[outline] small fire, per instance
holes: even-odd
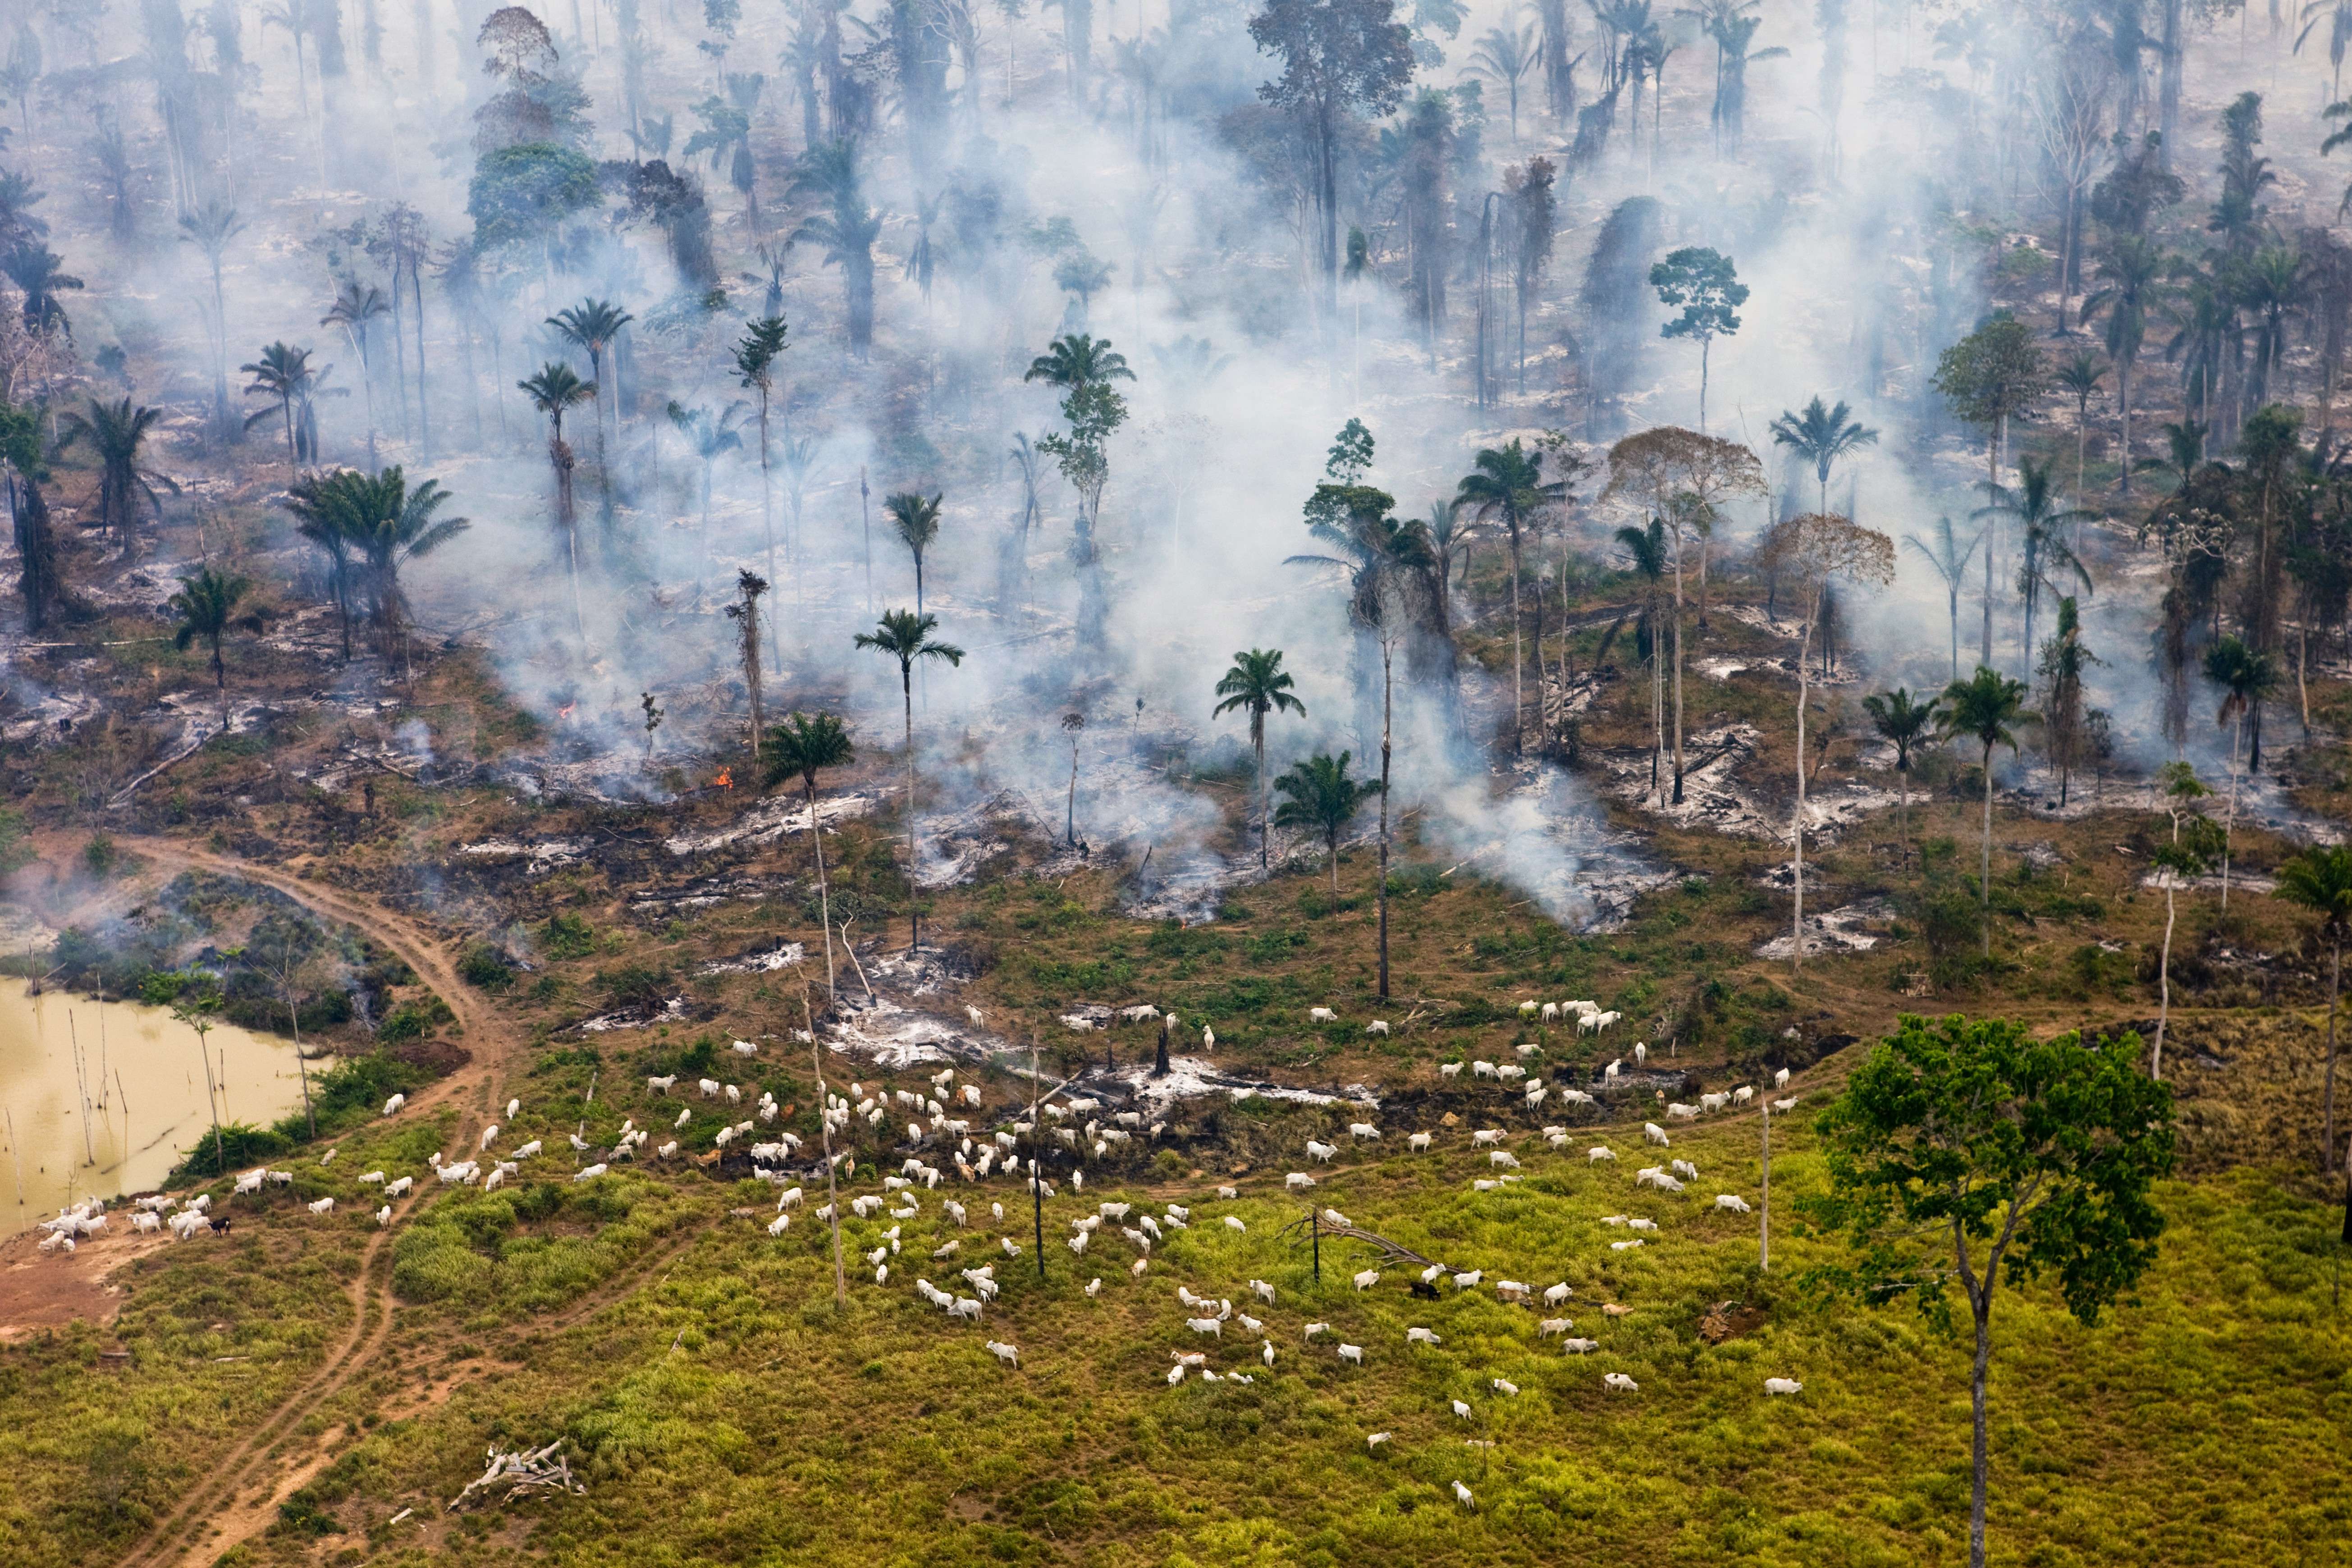
[[[568,722],[576,706],[576,701],[564,704],[559,710],[559,719]]]
[[[715,787],[732,790],[731,768],[722,768],[714,781]]]

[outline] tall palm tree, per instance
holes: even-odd
[[[589,356],[593,374],[589,384],[595,398],[596,460],[602,509],[601,522],[609,531],[614,521],[613,489],[608,463],[602,388],[605,384],[603,358],[621,331],[635,317],[607,300],[591,298],[546,318],[546,324]],[[618,419],[617,399],[613,418]]]
[[[959,668],[964,656],[963,648],[930,637],[938,618],[905,609],[885,612],[876,632],[856,634],[854,647],[877,650],[895,659],[900,668],[905,719],[907,781],[907,819],[909,850],[908,874],[911,879],[916,868],[916,756],[912,735],[912,670],[919,660],[942,660]],[[910,896],[910,944],[919,946],[919,910]]]
[[[213,305],[210,325],[215,364],[215,380],[214,417],[216,435],[226,436],[229,418],[226,372],[226,340],[223,276],[225,257],[229,242],[245,229],[234,206],[213,197],[197,209],[182,215],[178,220],[183,241],[194,245],[205,258],[211,273]]]
[[[264,347],[257,360],[239,366],[239,372],[253,378],[245,390],[247,395],[270,397],[276,407],[261,409],[247,416],[244,426],[249,430],[274,414],[282,420],[289,453],[289,480],[299,469],[301,456],[294,409],[314,382],[318,373],[309,364],[310,349],[291,347],[280,340]]]
[[[344,284],[320,325],[341,327],[359,358],[368,423],[367,436],[370,469],[377,465],[377,427],[373,401],[371,344],[373,323],[390,313],[390,307],[380,289],[352,280]]]
[[[1950,626],[1951,679],[1958,679],[1958,603],[1969,562],[1983,533],[1972,536],[1964,548],[1958,543],[1950,517],[1939,516],[1933,543],[1916,534],[1906,534],[1904,542],[1928,561],[1947,588]]]
[[[1537,27],[1533,22],[1518,26],[1516,15],[1502,25],[1490,29],[1470,52],[1467,70],[1489,79],[1503,88],[1507,95],[1512,143],[1517,144],[1517,122],[1522,84],[1538,65]]]
[[[2352,934],[2352,847],[2315,846],[2281,863],[2276,873],[2278,896],[2312,911],[2320,919],[2319,934],[2330,946],[2332,955],[2323,1101],[2323,1146],[2319,1166],[2323,1174],[2334,1171],[2336,1163],[2334,1119],[2334,1083],[2337,1049],[2336,1013],[2339,1000],[2343,952],[2347,934]]]
[[[2140,235],[2123,234],[2113,237],[2094,273],[2102,286],[2085,298],[2081,307],[2084,322],[2104,313],[2103,343],[2118,376],[2118,406],[2121,423],[2120,491],[2128,496],[2131,462],[2131,371],[2143,345],[2150,314],[2168,308],[2172,294],[2166,281],[2173,264],[2156,242]]]
[[[1271,817],[1270,790],[1265,766],[1265,720],[1269,714],[1287,710],[1305,716],[1304,703],[1293,694],[1294,679],[1282,669],[1282,649],[1253,649],[1234,652],[1232,665],[1214,688],[1221,700],[1213,708],[1213,719],[1237,709],[1247,713],[1260,797],[1261,868],[1269,867],[1268,833]]]
[[[1439,631],[1450,646],[1454,637],[1453,581],[1458,561],[1465,575],[1472,540],[1469,523],[1461,516],[1461,503],[1456,500],[1438,499],[1431,502],[1428,515],[1422,523],[1433,565],[1432,579],[1435,591],[1435,610]]]
[[[1895,763],[1906,841],[1909,836],[1907,792],[1908,775],[1912,769],[1913,753],[1935,726],[1940,712],[1937,699],[1919,702],[1903,687],[1891,691],[1864,697],[1864,705],[1876,732],[1895,748]]]
[[[239,608],[254,584],[246,577],[218,573],[207,566],[193,576],[181,578],[182,591],[171,596],[166,606],[181,621],[174,634],[174,647],[184,651],[199,638],[208,645],[221,704],[224,732],[228,725],[223,641],[229,631],[240,629],[257,634],[268,623],[261,610]]]
[[[685,437],[701,466],[701,509],[700,544],[697,570],[698,600],[701,593],[703,574],[709,560],[709,538],[716,462],[728,451],[740,449],[741,442],[737,426],[742,411],[739,404],[716,413],[705,406],[689,407],[673,399],[665,408],[671,424]]]
[[[1849,405],[1842,400],[1830,408],[1817,394],[1801,412],[1784,411],[1769,426],[1775,446],[1790,447],[1796,455],[1814,467],[1819,483],[1822,512],[1829,512],[1827,482],[1835,462],[1864,447],[1876,444],[1880,433],[1852,418]]]
[[[844,280],[847,332],[852,353],[862,358],[871,343],[874,316],[874,263],[872,249],[881,229],[881,216],[867,205],[856,142],[841,140],[806,149],[796,169],[788,192],[794,197],[809,195],[819,199],[823,209],[803,219],[792,237],[814,241],[824,247],[824,263],[840,266]]]
[[[820,889],[821,923],[825,929],[828,994],[835,984],[835,965],[829,914],[829,887],[822,849],[822,833],[816,805],[817,775],[824,770],[846,765],[855,759],[851,737],[839,719],[829,713],[794,713],[784,722],[770,728],[767,739],[767,783],[771,785],[796,775],[803,783],[809,808],[809,832]]]
[[[1336,759],[1321,752],[1294,765],[1275,781],[1275,787],[1287,797],[1275,814],[1276,825],[1318,831],[1325,839],[1333,898],[1339,897],[1337,841],[1364,802],[1382,792],[1379,780],[1352,780],[1348,775],[1352,752],[1343,750]]]
[[[2090,351],[2084,349],[2062,363],[2053,376],[2054,384],[2075,398],[2078,405],[2077,425],[2078,466],[2076,495],[2081,497],[2085,488],[2088,401],[2099,391],[2105,371]]]
[[[60,331],[70,341],[72,334],[70,319],[58,297],[61,292],[82,289],[84,280],[63,270],[63,259],[37,241],[19,244],[0,257],[0,269],[24,296],[21,310],[26,329],[38,338]]]
[[[1664,805],[1664,752],[1663,674],[1665,643],[1664,621],[1667,579],[1671,567],[1664,524],[1654,517],[1646,528],[1621,527],[1614,537],[1627,557],[1627,569],[1640,585],[1641,607],[1637,628],[1637,647],[1652,667],[1654,736],[1651,788],[1657,805]]]
[[[572,479],[574,457],[562,432],[564,411],[595,396],[595,384],[583,382],[569,365],[551,360],[536,374],[517,384],[538,411],[551,419],[549,453],[556,484],[558,526],[565,540],[575,617],[575,632],[584,648],[586,641],[579,584],[576,523]]]
[[[2061,507],[2053,481],[2053,463],[2036,464],[2031,458],[2020,457],[2018,486],[1997,489],[1992,503],[1977,513],[1981,517],[1997,513],[2016,519],[2021,532],[2018,585],[2024,609],[2020,659],[2030,667],[2033,655],[2032,629],[2039,601],[2044,591],[2058,592],[2060,578],[2072,575],[2085,597],[2092,593],[2091,576],[2068,542],[2065,532],[2097,515],[2085,510]]]
[[[1513,741],[1515,752],[1523,751],[1524,677],[1523,617],[1520,595],[1522,532],[1536,523],[1546,507],[1567,500],[1568,479],[1548,481],[1542,477],[1544,452],[1526,450],[1520,438],[1515,437],[1502,447],[1481,449],[1474,458],[1474,471],[1459,481],[1455,499],[1482,521],[1499,518],[1504,525],[1509,555],[1513,627],[1514,673]]]
[[[2006,744],[2014,753],[2019,749],[2014,729],[2036,719],[2025,707],[2025,685],[1979,664],[1972,679],[1950,682],[1940,700],[1946,706],[1937,718],[1937,731],[1944,739],[1970,739],[1980,744],[1984,786],[1980,869],[1980,902],[1984,954],[1990,957],[1990,857],[1991,816],[1994,787],[1990,761],[1995,747]]]
[[[2253,351],[2244,383],[2245,406],[2257,407],[2271,401],[2270,385],[2273,376],[2283,368],[2288,347],[2288,316],[2303,310],[2311,293],[2312,270],[2300,252],[2287,246],[2265,246],[2233,270],[2237,303],[2251,316],[2254,328]]]
[[[2225,817],[2222,858],[2221,908],[2226,911],[2229,897],[2231,843],[2239,793],[2241,751],[2246,715],[2274,690],[2278,678],[2272,656],[2251,647],[2235,635],[2224,635],[2207,647],[2203,662],[2204,674],[2224,695],[2217,715],[2217,722],[2231,725],[2232,742],[2229,805]]]
[[[170,477],[145,465],[142,445],[163,416],[162,409],[136,405],[128,396],[110,403],[91,398],[85,412],[68,412],[60,421],[62,437],[56,448],[60,453],[79,443],[87,445],[100,466],[100,521],[127,551],[142,498],[161,520],[162,508],[157,485],[177,495],[181,488]]]
[[[774,389],[774,365],[787,345],[787,326],[782,315],[773,314],[746,321],[746,332],[731,351],[740,385],[757,394],[763,534],[771,582],[776,579],[769,417]],[[781,669],[781,654],[773,616],[770,621],[772,657]]]
[[[914,565],[918,616],[923,612],[924,594],[923,570],[926,554],[940,531],[942,494],[937,492],[928,498],[918,492],[897,492],[887,498],[885,510],[895,532],[910,552]]]

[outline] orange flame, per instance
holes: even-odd
[[[714,782],[716,787],[732,790],[731,768],[722,768]]]

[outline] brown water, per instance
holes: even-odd
[[[194,1032],[162,1008],[89,999],[53,989],[35,998],[21,983],[0,984],[0,1235],[14,1234],[89,1194],[108,1198],[153,1188],[212,1123],[204,1064]],[[206,1035],[220,1121],[268,1125],[302,1103],[296,1054],[289,1041],[219,1025]]]

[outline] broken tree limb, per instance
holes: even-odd
[[[447,1506],[450,1512],[491,1500],[492,1493],[504,1489],[497,1500],[510,1501],[519,1496],[560,1491],[579,1496],[586,1489],[570,1472],[567,1458],[558,1455],[563,1440],[559,1439],[536,1451],[502,1453],[494,1448],[487,1451],[488,1464],[484,1474],[470,1483]]]

